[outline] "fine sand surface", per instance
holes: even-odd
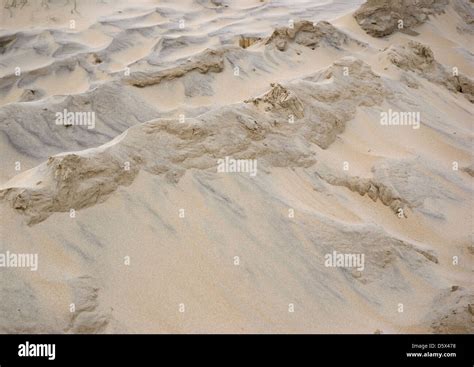
[[[377,333],[474,333],[473,153],[474,53],[473,4],[467,0],[374,1],[254,0],[143,0],[131,1],[2,0],[0,19],[0,333]],[[2,254],[38,254],[38,269],[1,265]],[[326,265],[327,254],[364,254],[364,268]],[[255,172],[219,172],[218,161],[227,157],[257,163]],[[56,124],[56,114],[65,111],[94,114],[94,124]],[[419,114],[418,124],[386,125],[380,116],[388,111]]]

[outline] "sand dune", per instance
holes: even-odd
[[[0,254],[38,254],[38,271],[5,266],[0,267],[0,333],[137,333],[293,332],[326,333],[473,333],[474,292],[472,122],[474,94],[472,3],[460,0],[380,1],[311,1],[203,0],[112,2],[104,1],[30,1],[12,8],[9,0],[0,11],[0,120],[1,142],[0,210],[2,218]],[[332,254],[364,254],[364,266],[327,265]],[[235,173],[229,164],[243,164]]]

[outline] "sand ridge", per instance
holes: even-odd
[[[113,332],[344,332],[472,332],[473,283],[472,204],[472,148],[473,78],[469,14],[473,6],[461,1],[423,1],[421,5],[369,1],[357,11],[354,3],[243,1],[142,1],[130,6],[120,1],[113,7],[88,1],[74,9],[69,2],[49,9],[26,3],[22,9],[2,9],[1,20],[6,19],[0,34],[0,118],[2,169],[0,185],[1,249],[39,255],[39,270],[32,275],[17,269],[1,269],[0,332],[108,333]],[[258,161],[258,174],[254,177],[247,172],[218,173],[218,160],[226,158]],[[364,255],[364,269],[325,266],[325,255],[335,253]],[[95,126],[55,124],[57,111],[94,112]],[[381,116],[388,111],[419,116],[417,121],[381,123]],[[77,19],[77,29],[68,31],[70,17]],[[397,19],[402,17],[407,28],[399,29]],[[15,75],[15,65],[20,65],[21,75]]]

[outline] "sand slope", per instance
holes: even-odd
[[[38,253],[39,269],[0,268],[0,333],[36,332],[82,333],[125,332],[294,332],[349,333],[473,332],[474,293],[472,281],[473,256],[472,115],[474,111],[472,27],[466,16],[473,6],[461,1],[428,1],[412,11],[405,30],[374,23],[389,10],[404,18],[403,5],[369,2],[354,13],[355,2],[325,4],[316,2],[200,1],[117,3],[112,7],[90,1],[71,11],[68,3],[46,9],[32,4],[0,14],[5,26],[0,32],[0,112],[1,150],[0,212],[2,217],[0,252]],[[64,110],[95,112],[95,127],[56,125],[55,114]],[[325,256],[334,252],[365,254],[365,269],[325,266]],[[257,160],[258,173],[218,173],[218,160],[226,158]],[[381,114],[390,111],[419,112],[419,125],[395,126],[381,124]],[[70,30],[64,14],[77,19],[77,29]],[[14,65],[21,65],[22,75],[14,75]],[[63,20],[52,25],[52,16]]]

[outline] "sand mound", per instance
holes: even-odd
[[[246,101],[239,106],[214,110],[184,124],[177,120],[158,120],[133,127],[113,142],[95,150],[87,151],[81,154],[68,154],[51,157],[48,161],[36,169],[39,184],[32,187],[24,187],[20,180],[13,188],[7,183],[0,193],[1,197],[11,202],[13,207],[29,217],[29,224],[35,224],[45,219],[52,213],[84,208],[99,203],[119,186],[130,184],[141,167],[152,173],[168,173],[179,178],[184,169],[195,168],[205,169],[215,167],[215,160],[221,155],[238,154],[240,159],[260,156],[272,166],[285,167],[307,166],[312,160],[307,160],[310,155],[309,144],[314,143],[326,150],[344,129],[345,123],[353,117],[359,105],[370,106],[382,102],[384,93],[380,78],[373,73],[368,65],[354,58],[343,58],[325,70],[301,80],[296,80],[287,86],[273,85],[270,91],[260,97]],[[304,146],[291,148],[285,140],[295,138],[302,139]],[[169,156],[170,152],[181,152],[179,156]],[[125,161],[132,169],[125,171]],[[346,77],[345,68],[350,71]]]
[[[257,107],[261,106],[267,112],[274,112],[279,113],[284,111],[297,118],[304,118],[304,105],[295,94],[279,84],[275,84],[271,84],[272,89],[261,97],[259,97],[246,101],[246,103],[253,103]]]
[[[10,315],[2,318],[0,322],[1,333],[43,333],[47,332],[54,333],[101,333],[115,330],[117,324],[110,314],[110,310],[104,310],[100,302],[100,289],[97,285],[98,281],[86,275],[67,279],[65,289],[61,289],[60,294],[64,291],[71,294],[70,303],[64,306],[70,312],[60,312],[56,314],[43,311],[48,309],[54,301],[46,298],[42,291],[47,292],[51,284],[47,284],[45,288],[39,286],[34,289],[29,285],[28,280],[16,279],[8,274],[9,284],[1,284],[0,289],[2,295],[8,296],[0,306],[0,315]]]
[[[418,35],[413,29],[428,21],[430,16],[435,16],[446,12],[451,7],[458,16],[456,28],[458,32],[474,34],[474,9],[471,3],[467,0],[368,0],[354,13],[354,17],[363,30],[373,37],[383,37],[394,33],[398,31],[409,34]]]
[[[449,0],[369,0],[360,7],[354,14],[354,16],[359,25],[369,34],[375,37],[383,37],[391,34],[399,30],[408,30],[421,24],[427,21],[430,15],[442,13],[446,8]],[[400,21],[404,22],[400,27]]]
[[[465,33],[474,34],[474,8],[471,1],[461,0],[453,0],[452,2],[453,8],[459,16],[460,16],[462,20],[457,26],[457,30],[461,33]]]
[[[50,158],[45,167],[41,167],[40,171],[46,169],[50,175],[41,178],[37,183],[38,188],[14,190],[7,189],[1,195],[12,201],[12,207],[31,217],[29,224],[37,223],[47,218],[51,212],[69,211],[74,208],[78,209],[98,203],[107,195],[114,191],[119,185],[128,184],[133,180],[133,170],[131,175],[120,166],[120,162],[114,162],[112,157],[98,155],[92,160],[72,154]]]
[[[381,82],[380,77],[373,73],[368,65],[352,57],[347,57],[337,61],[331,66],[315,74],[293,82],[284,87],[275,84],[270,92],[261,97],[246,101],[251,103],[262,111],[271,113],[278,122],[284,118],[297,121],[295,127],[300,130],[305,138],[317,144],[321,148],[326,149],[333,143],[337,135],[343,132],[345,123],[353,117],[357,106],[371,106],[382,103],[386,92]]]
[[[341,48],[345,45],[352,43],[362,47],[366,46],[365,44],[352,38],[343,32],[342,32],[326,21],[321,21],[316,24],[308,21],[301,21],[295,23],[291,28],[287,27],[276,29],[266,42],[266,44],[275,46],[279,50],[284,52],[287,48],[289,43],[293,42],[313,49],[323,44],[330,47]]]
[[[434,320],[431,320],[431,327],[434,333],[447,334],[472,334],[474,330],[472,319],[474,315],[474,297],[470,291],[462,287],[454,285],[450,289],[442,292],[436,299],[434,303],[436,310]]]
[[[316,174],[331,185],[342,186],[346,187],[352,191],[358,192],[363,197],[366,193],[375,203],[379,199],[385,205],[390,207],[394,212],[402,217],[406,217],[404,199],[390,187],[384,185],[373,180],[357,177],[338,177],[319,170]]]
[[[69,285],[72,291],[72,303],[74,308],[74,312],[71,312],[71,318],[69,324],[63,332],[70,333],[85,333],[89,334],[94,333],[104,333],[110,326],[111,320],[110,313],[104,310],[102,310],[99,301],[99,293],[100,289],[95,285],[98,281],[88,276],[82,276],[70,280]]]
[[[183,76],[192,71],[197,71],[201,73],[214,72],[221,72],[224,67],[224,61],[223,57],[225,50],[206,50],[206,51],[185,63],[181,66],[166,70],[155,72],[135,72],[130,75],[130,77],[125,78],[125,82],[137,87],[144,87],[157,84],[164,80],[171,80]]]
[[[138,96],[128,93],[121,84],[112,83],[102,85],[87,93],[69,96],[61,96],[28,104],[20,103],[11,103],[0,110],[0,129],[14,148],[25,154],[42,159],[59,151],[78,150],[99,145],[111,140],[118,134],[137,123],[149,120],[157,116],[158,112]],[[61,124],[56,124],[57,113],[63,113],[64,110],[71,112],[95,112],[95,128],[90,128],[86,126],[69,126]]]
[[[415,41],[410,41],[405,45],[392,46],[385,52],[389,61],[398,67],[406,71],[411,71],[427,79],[432,82],[443,85],[451,91],[461,93],[472,103],[474,103],[474,81],[462,74],[454,70],[449,71],[442,65],[435,60],[432,50],[427,46]]]
[[[332,185],[343,186],[363,196],[367,194],[376,203],[378,198],[385,205],[390,207],[395,214],[402,218],[407,217],[407,209],[414,210],[431,217],[441,219],[446,219],[442,209],[442,202],[449,201],[460,204],[463,200],[463,195],[459,194],[458,190],[453,190],[453,185],[464,191],[468,196],[471,191],[469,187],[459,182],[455,175],[447,175],[426,162],[421,162],[417,160],[382,160],[371,168],[372,178],[365,178],[334,172],[325,166],[318,166],[316,175]]]

